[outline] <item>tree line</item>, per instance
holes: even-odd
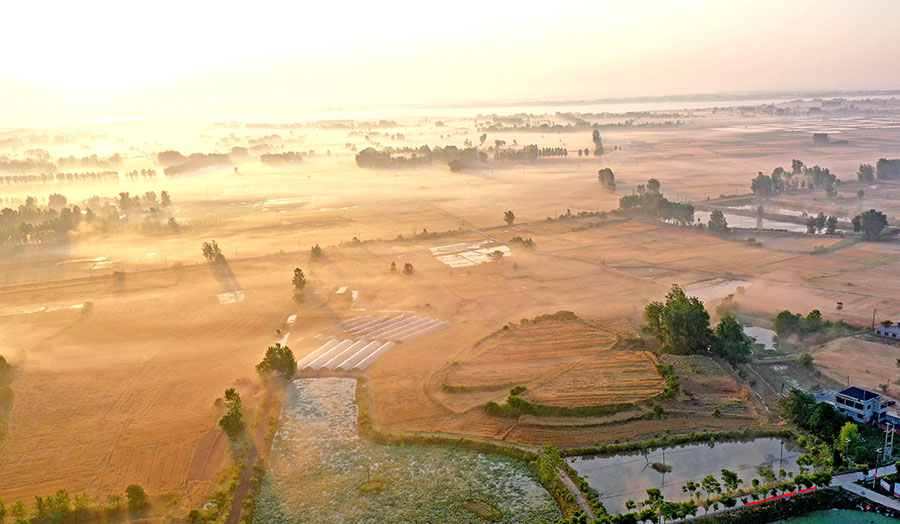
[[[55,193],[49,196],[47,206],[39,206],[35,197],[27,197],[25,203],[14,209],[7,207],[0,210],[0,244],[31,244],[56,240],[77,229],[82,225],[91,225],[103,232],[126,226],[137,219],[141,220],[140,225],[147,231],[163,231],[178,232],[179,227],[173,216],[169,217],[165,226],[161,225],[168,215],[163,209],[170,207],[172,202],[168,192],[163,191],[159,197],[151,191],[140,195],[131,196],[129,192],[121,192],[117,199],[93,197],[87,201],[84,208],[74,205],[69,206],[65,196]]]

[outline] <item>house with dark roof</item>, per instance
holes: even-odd
[[[886,326],[878,325],[875,329],[876,335],[883,338],[888,339],[900,340],[900,327],[896,326]]]
[[[888,402],[876,393],[856,387],[850,387],[839,392],[835,396],[835,406],[837,410],[859,422],[879,424],[886,415],[886,409]]]

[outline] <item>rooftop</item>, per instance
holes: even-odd
[[[850,387],[839,392],[839,394],[843,395],[848,396],[861,401],[866,401],[878,397],[876,393],[856,387]]]

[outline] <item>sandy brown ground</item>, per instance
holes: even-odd
[[[815,147],[810,140],[810,127],[830,124],[814,117],[751,115],[733,111],[698,111],[681,116],[686,125],[669,128],[617,128],[602,131],[607,154],[600,158],[543,159],[532,165],[494,163],[455,174],[442,165],[405,169],[358,169],[347,146],[447,144],[479,139],[470,119],[445,119],[448,127],[436,128],[433,120],[400,122],[403,139],[351,130],[260,128],[235,123],[201,124],[185,121],[97,124],[73,144],[43,144],[55,156],[124,153],[126,169],[156,168],[154,153],[172,148],[187,152],[225,151],[265,139],[276,150],[317,150],[299,166],[272,168],[252,158],[232,166],[170,179],[97,185],[3,186],[4,206],[28,195],[66,194],[71,202],[97,195],[169,190],[183,233],[175,235],[78,231],[64,245],[3,247],[0,258],[0,351],[19,369],[9,435],[0,444],[0,497],[8,501],[65,489],[88,492],[99,498],[136,481],[153,493],[178,492],[195,501],[214,478],[225,452],[213,400],[235,383],[253,397],[254,366],[291,312],[301,315],[288,340],[300,358],[315,348],[340,319],[377,310],[407,310],[451,320],[453,327],[395,348],[369,369],[379,423],[390,428],[483,435],[529,444],[585,444],[671,431],[745,427],[758,419],[729,378],[719,375],[707,398],[702,380],[683,382],[697,396],[696,415],[657,421],[594,420],[579,428],[564,420],[510,420],[485,417],[478,405],[505,396],[505,391],[480,393],[464,403],[449,402],[439,385],[454,362],[462,363],[479,341],[508,323],[563,309],[620,334],[635,333],[646,301],[659,299],[674,282],[703,297],[710,308],[731,292],[743,308],[771,315],[782,309],[805,312],[818,307],[829,319],[865,324],[876,307],[881,318],[900,319],[900,284],[894,276],[900,244],[847,241],[780,233],[742,233],[730,239],[645,221],[595,218],[545,221],[567,212],[613,210],[620,197],[651,177],[659,178],[669,199],[697,200],[747,192],[751,177],[796,159],[829,167],[843,179],[851,179],[859,163],[900,156],[900,129],[866,124],[842,132],[850,147]],[[847,216],[869,206],[900,217],[899,184],[881,183],[858,201],[856,184],[841,185],[842,201],[826,202],[820,190],[779,196],[778,203]],[[428,247],[489,238],[507,241],[514,236],[533,237],[538,247],[532,252],[515,248],[512,258],[472,268],[450,269],[430,255]],[[817,361],[838,376],[849,373],[871,388],[887,378],[872,377],[844,354],[876,355],[871,371],[895,369],[894,358],[850,339],[817,355]],[[247,295],[246,302],[221,306],[214,296],[222,290],[198,254],[201,241],[217,239]],[[590,133],[498,132],[487,138],[548,147],[589,148]],[[308,300],[301,307],[291,302],[290,272],[301,265],[310,277]],[[339,285],[360,291],[354,312],[325,298]],[[600,189],[595,172],[606,165],[615,170],[618,190],[614,195]],[[502,380],[514,383],[534,376],[534,371],[511,360]],[[37,307],[76,305],[90,300],[94,309],[23,313]],[[391,261],[414,263],[414,275],[388,274]],[[325,260],[311,265],[307,249],[317,243],[325,247]],[[494,371],[471,368],[468,380],[495,381]],[[708,409],[732,401],[730,417],[712,417]],[[114,270],[127,271],[125,286],[117,289],[109,275]],[[502,226],[501,214],[509,208],[518,215],[515,226]],[[459,230],[443,237],[409,237],[425,231]],[[676,398],[670,409],[690,411],[692,403]],[[94,270],[91,259],[105,256],[109,267]],[[835,249],[825,254],[812,254],[818,244]],[[746,237],[755,236],[762,247],[747,246]]]

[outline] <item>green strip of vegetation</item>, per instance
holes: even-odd
[[[35,504],[30,513],[24,502],[20,500],[12,504],[7,508],[4,502],[0,499],[0,522],[4,521],[7,514],[18,524],[40,524],[61,523],[78,524],[92,522],[104,522],[120,520],[126,517],[130,520],[148,517],[151,512],[149,498],[144,488],[136,484],[126,486],[125,495],[127,506],[123,507],[121,494],[108,494],[106,504],[91,504],[91,498],[85,493],[78,493],[73,496],[68,490],[61,489],[50,495],[35,497]]]
[[[633,409],[637,409],[637,403],[624,403],[594,406],[582,406],[574,407],[552,406],[534,403],[524,399],[517,395],[510,393],[505,404],[498,404],[492,401],[485,404],[484,409],[489,415],[493,415],[513,418],[523,415],[529,415],[545,417],[581,417],[606,416]]]

